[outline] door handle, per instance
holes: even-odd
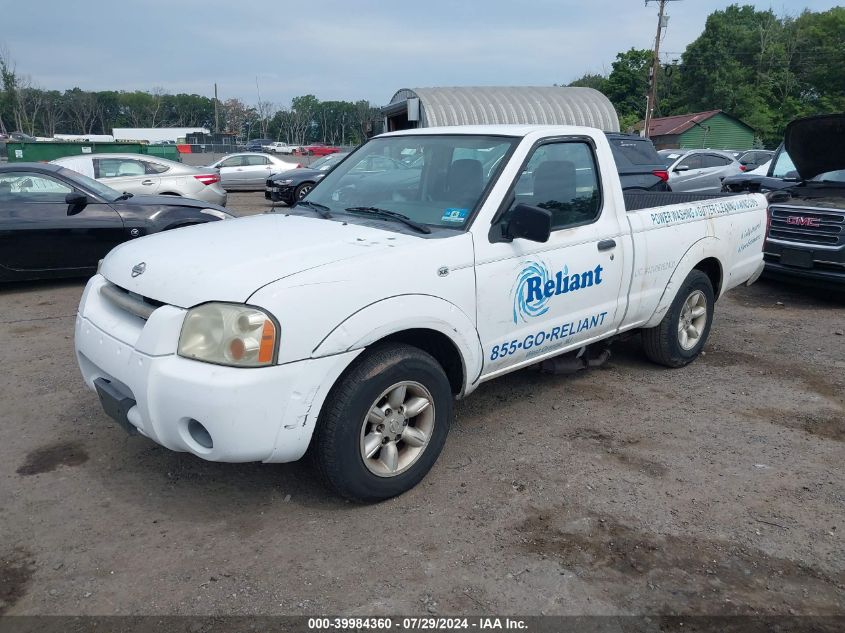
[[[140,184],[145,185],[153,185],[155,181],[151,180],[145,180]]]
[[[614,239],[607,239],[605,240],[599,241],[597,246],[599,251],[604,251],[612,249],[616,247],[616,243]]]

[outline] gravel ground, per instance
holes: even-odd
[[[845,450],[845,300],[766,282],[732,292],[720,302],[706,354],[688,368],[670,371],[647,363],[635,338],[615,346],[613,360],[602,369],[564,378],[524,370],[493,381],[457,405],[457,418],[442,456],[423,484],[401,497],[375,506],[356,506],[331,497],[314,479],[306,465],[212,464],[127,436],[103,414],[94,394],[83,389],[72,352],[73,320],[83,281],[9,285],[0,289],[0,347],[5,366],[0,383],[0,614],[491,614],[845,614]],[[267,209],[261,193],[232,194],[229,206],[244,214]]]

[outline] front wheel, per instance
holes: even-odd
[[[687,365],[699,356],[708,338],[713,318],[715,299],[712,283],[707,275],[699,270],[693,270],[684,281],[668,311],[658,326],[643,330],[642,334],[645,352],[648,358],[656,363],[675,368]]]
[[[313,188],[315,184],[308,182],[303,183],[296,188],[294,193],[296,201],[302,200]]]
[[[443,447],[451,423],[453,398],[449,382],[441,366],[432,356],[415,347],[399,344],[386,344],[365,352],[333,388],[319,417],[312,442],[312,455],[317,469],[326,484],[341,496],[357,502],[376,502],[399,495],[414,487],[431,469]]]

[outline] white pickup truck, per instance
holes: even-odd
[[[716,299],[736,285],[753,282],[761,272],[767,201],[760,195],[623,194],[608,141],[599,130],[580,127],[484,126],[410,130],[372,138],[329,173],[302,202],[274,213],[180,229],[122,244],[109,254],[84,291],[75,326],[75,347],[85,383],[98,393],[105,411],[123,426],[170,449],[224,462],[291,462],[309,452],[328,486],[347,498],[371,502],[399,494],[420,482],[440,454],[451,422],[454,397],[465,397],[487,380],[537,363],[575,365],[602,357],[609,340],[625,332],[641,331],[647,357],[666,366],[681,367],[697,357],[708,337]],[[380,170],[357,170],[363,159],[390,158]]]

